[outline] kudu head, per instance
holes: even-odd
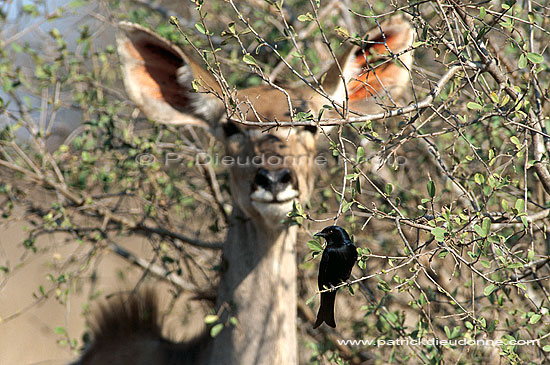
[[[320,133],[316,127],[273,128],[269,129],[246,126],[234,121],[232,117],[237,115],[249,121],[289,121],[289,115],[302,111],[316,115],[322,106],[332,102],[304,84],[301,88],[285,88],[287,95],[277,88],[267,85],[257,86],[238,91],[232,95],[232,102],[228,103],[228,93],[223,91],[216,79],[187,53],[150,30],[132,23],[122,22],[117,42],[122,65],[124,83],[131,98],[148,117],[158,123],[177,125],[198,125],[206,127],[224,144],[226,153],[225,160],[230,169],[232,195],[237,209],[249,219],[277,227],[277,223],[291,210],[293,201],[306,201],[312,192],[315,145]],[[351,46],[335,63],[329,69],[321,87],[336,104],[348,103],[351,110],[360,113],[380,109],[380,104],[393,107],[393,102],[408,84],[412,62],[411,47],[414,32],[408,22],[400,18],[395,18],[368,33],[362,46]],[[225,105],[237,106],[227,113]],[[290,114],[288,98],[294,110]],[[345,88],[341,75],[347,83]],[[332,116],[338,116],[333,110]]]

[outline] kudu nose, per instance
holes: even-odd
[[[271,170],[260,168],[257,172],[254,181],[255,185],[264,189],[271,192],[275,198],[277,193],[283,191],[290,185],[292,185],[295,180],[294,176],[291,170],[286,168]]]

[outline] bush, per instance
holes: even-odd
[[[158,280],[168,280],[175,289],[204,292],[214,286],[220,263],[219,251],[231,206],[227,173],[220,164],[196,164],[197,153],[212,154],[220,148],[201,128],[178,128],[155,125],[141,117],[122,91],[113,39],[106,36],[116,18],[149,25],[165,37],[187,48],[192,41],[214,72],[221,72],[229,85],[239,87],[258,85],[267,79],[300,87],[324,76],[326,63],[371,27],[394,14],[408,14],[415,29],[415,60],[405,109],[393,109],[393,119],[370,115],[337,121],[342,127],[322,149],[331,166],[320,174],[313,199],[305,207],[297,206],[289,219],[304,228],[304,243],[320,225],[316,220],[335,218],[352,233],[361,251],[358,274],[349,288],[354,296],[341,295],[351,309],[336,332],[310,332],[306,320],[300,326],[302,360],[317,364],[326,361],[353,362],[370,358],[380,362],[457,363],[484,363],[499,356],[511,363],[545,363],[548,359],[550,245],[546,235],[549,211],[550,175],[548,171],[549,39],[549,9],[536,2],[457,3],[450,1],[402,2],[392,6],[385,2],[317,1],[246,1],[196,1],[175,20],[173,11],[141,2],[110,2],[108,9],[77,0],[51,11],[40,1],[0,8],[0,17],[13,27],[0,32],[0,126],[0,191],[2,224],[23,218],[30,226],[21,243],[28,251],[21,263],[50,249],[36,244],[38,237],[61,232],[81,243],[85,255],[63,257],[48,287],[37,287],[36,302],[53,295],[65,304],[77,277],[84,280],[103,251],[122,256]],[[300,274],[299,298],[302,316],[310,309],[317,264],[309,259],[320,247],[298,247]],[[434,343],[416,347],[389,343],[390,339],[435,340],[501,340],[495,347]],[[150,261],[137,256],[116,242],[137,235],[149,238],[154,256]],[[336,339],[374,339],[387,346],[338,344]],[[8,280],[18,264],[0,261],[0,282]],[[55,332],[75,350],[83,344],[59,327]],[[324,125],[334,123],[313,112],[295,116]],[[178,163],[166,168],[159,157],[171,152],[178,153]],[[82,20],[77,28],[66,26],[76,14]],[[40,29],[40,41],[24,36]],[[26,19],[32,24],[19,29]]]

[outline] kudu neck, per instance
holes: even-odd
[[[218,297],[218,308],[224,307],[226,315],[237,318],[237,326],[229,325],[214,339],[211,363],[238,364],[297,364],[296,315],[296,256],[295,251],[297,227],[282,226],[275,229],[268,227],[253,220],[236,219],[229,229],[223,255],[224,263],[224,270],[221,275]]]

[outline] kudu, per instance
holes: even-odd
[[[265,130],[245,126],[227,118],[225,105],[216,95],[223,95],[214,77],[202,68],[190,55],[153,32],[139,25],[122,22],[117,41],[125,86],[130,97],[150,120],[165,124],[206,126],[221,142],[227,155],[244,160],[263,155],[262,164],[236,164],[230,167],[230,186],[234,203],[222,257],[227,264],[219,285],[217,307],[224,306],[237,320],[237,326],[228,326],[206,344],[198,340],[193,343],[177,344],[169,342],[161,337],[160,325],[156,322],[156,306],[150,296],[113,304],[102,309],[93,342],[80,360],[83,364],[115,363],[150,364],[202,363],[217,364],[297,364],[296,304],[297,288],[295,251],[297,227],[279,223],[292,208],[294,201],[306,201],[311,194],[314,178],[314,160],[303,156],[313,156],[320,133],[316,128],[284,128]],[[391,104],[409,83],[412,54],[413,29],[403,18],[394,18],[369,32],[362,47],[352,46],[338,59],[347,86],[344,87],[336,61],[329,70],[321,86],[336,103],[342,106],[346,99],[346,87],[350,109],[360,113],[374,110],[379,102]],[[263,85],[237,91],[235,96],[242,114],[250,121],[288,121],[290,113],[286,94],[271,86]],[[297,111],[310,111],[315,115],[328,100],[306,86],[285,89]],[[194,82],[200,86],[198,92],[190,86]],[[201,354],[193,349],[195,345],[204,350]]]

